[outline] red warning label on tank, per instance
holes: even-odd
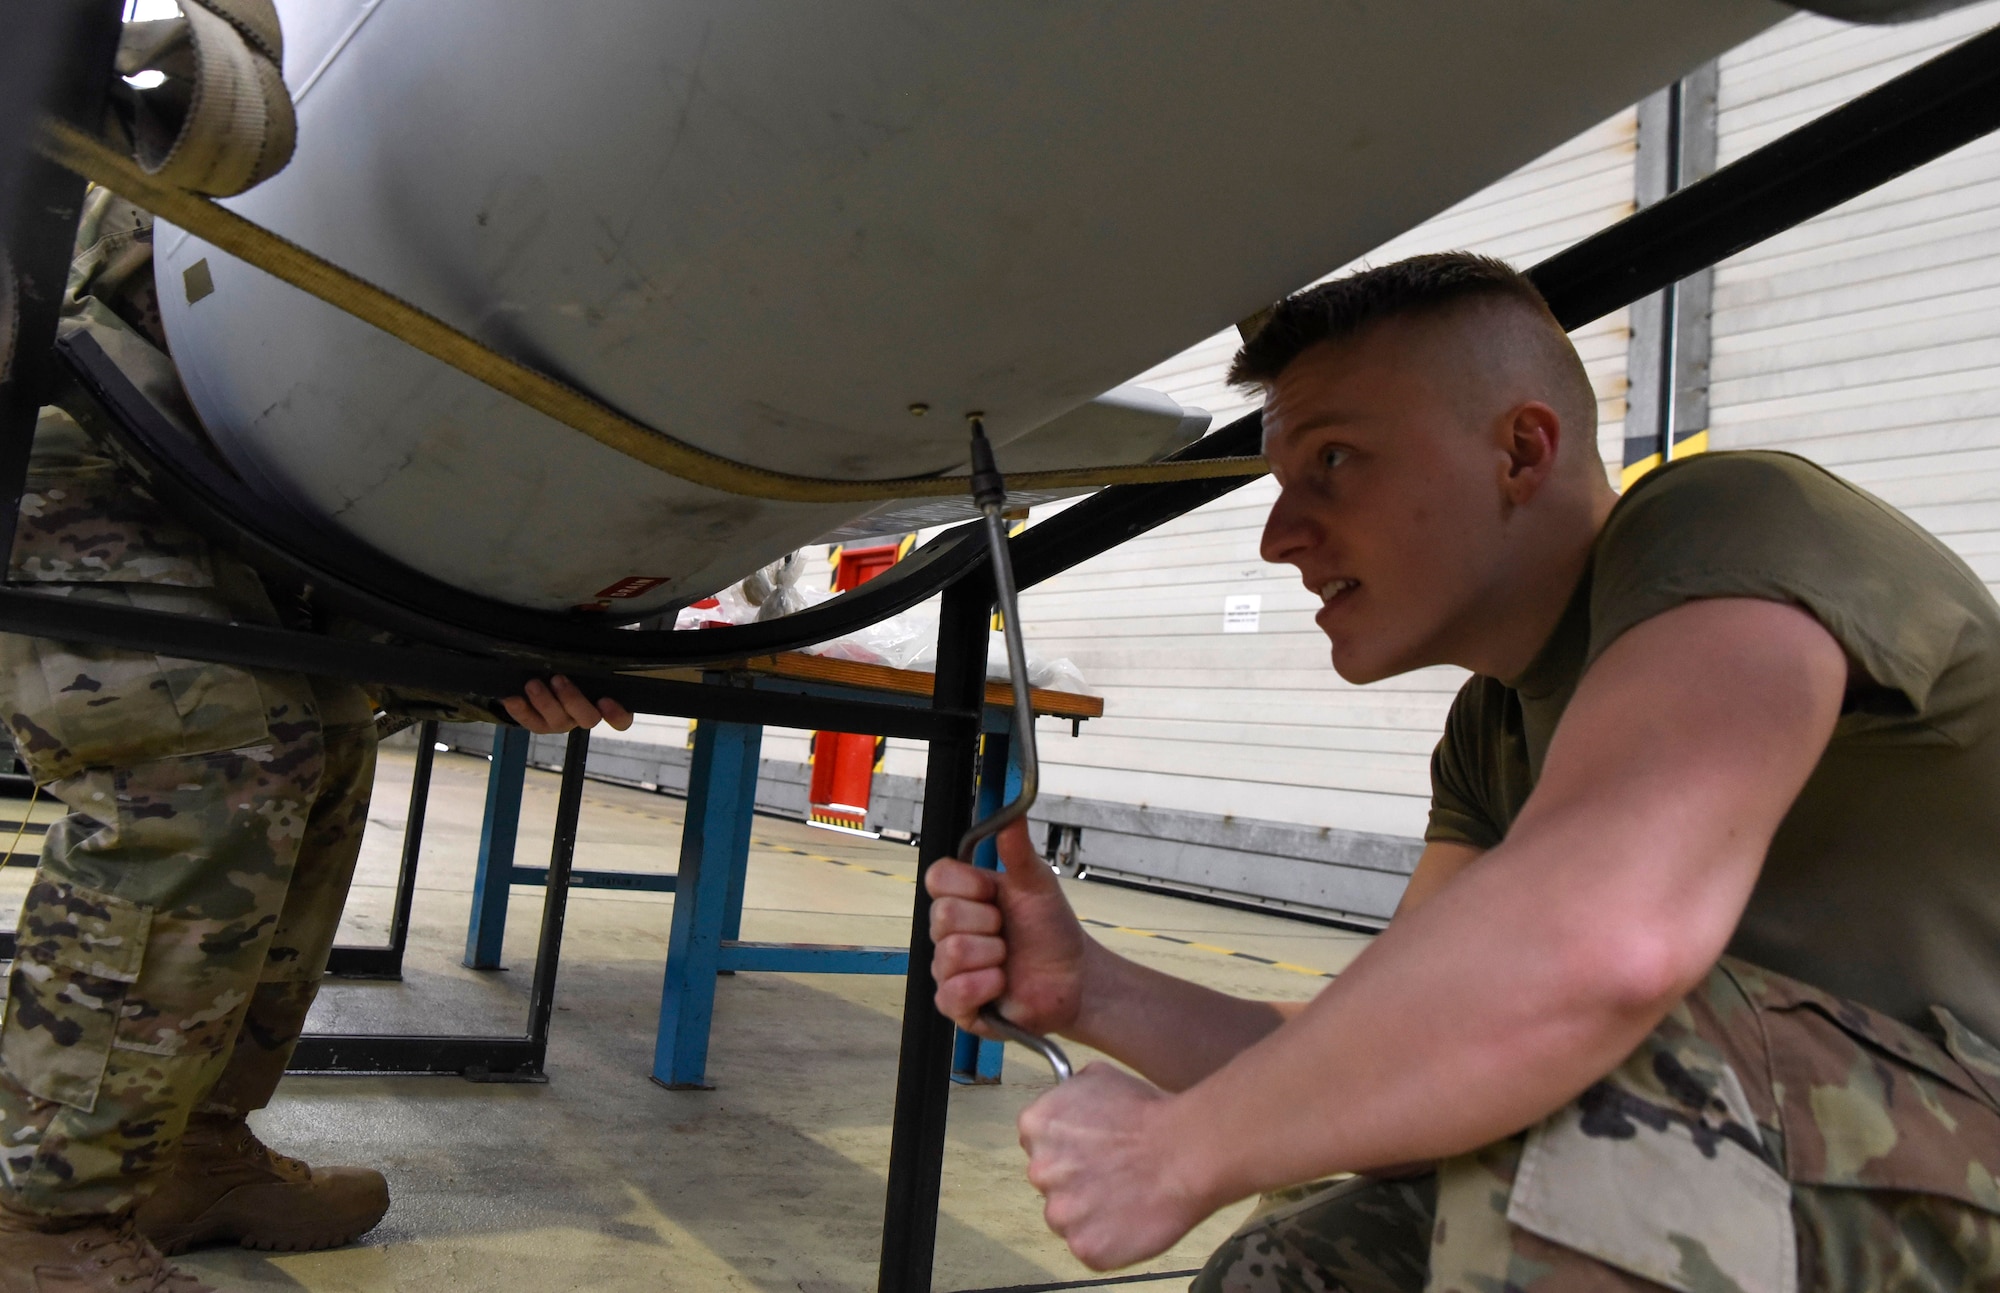
[[[628,576],[599,591],[594,596],[598,599],[620,599],[637,597],[667,582],[667,577]]]

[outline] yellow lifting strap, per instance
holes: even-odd
[[[970,477],[923,476],[881,480],[837,480],[792,475],[734,461],[629,419],[584,394],[500,354],[430,314],[203,197],[149,176],[134,162],[86,134],[61,123],[44,120],[39,147],[46,157],[242,260],[382,330],[438,360],[629,457],[682,480],[736,495],[803,503],[857,502],[960,495],[970,492]],[[1007,476],[1010,489],[1045,491],[1258,475],[1269,469],[1260,456],[1027,472]]]

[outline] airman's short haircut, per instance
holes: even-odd
[[[1387,319],[1439,313],[1463,303],[1481,299],[1512,300],[1544,316],[1557,336],[1563,333],[1534,282],[1504,262],[1493,257],[1460,251],[1420,255],[1362,271],[1300,291],[1275,305],[1260,328],[1242,346],[1229,369],[1228,382],[1242,386],[1269,386],[1303,352],[1322,342],[1346,340]]]

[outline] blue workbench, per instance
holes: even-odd
[[[727,972],[768,972],[906,975],[908,948],[747,941],[740,936],[763,728],[755,724],[705,721],[696,724],[678,869],[674,874],[573,870],[570,887],[675,893],[652,1078],[671,1089],[704,1089],[718,975]],[[499,969],[511,886],[544,884],[547,869],[514,864],[530,737],[523,728],[495,728],[464,964],[471,969]],[[1020,772],[1012,757],[1011,710],[995,703],[984,709],[977,813],[984,818],[1019,790]],[[959,1083],[988,1084],[1001,1081],[1003,1044],[959,1031],[954,1045],[952,1077]],[[775,676],[757,676],[748,683],[766,690],[927,706],[929,698]],[[986,841],[974,863],[990,869],[998,866],[994,843]]]

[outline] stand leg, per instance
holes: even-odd
[[[403,959],[407,946],[418,863],[421,850],[429,790],[434,763],[438,725],[437,720],[424,720],[417,727],[418,751],[414,765],[411,794],[407,813],[397,890],[392,915],[390,942],[393,976],[400,978]]]
[[[971,823],[977,737],[969,736],[930,743],[913,919],[878,1286],[880,1293],[928,1293],[931,1286],[949,1091],[954,1026],[934,1008],[928,896],[921,881],[930,863],[952,852]],[[990,581],[975,574],[947,588],[941,608],[934,705],[976,712],[982,706],[992,593]]]
[[[754,805],[759,772],[759,754],[752,753],[740,784],[741,804],[738,809],[742,822],[741,847],[731,860],[720,938],[724,940],[738,940],[741,936],[741,923],[747,879],[750,822],[754,816]]]
[[[705,720],[697,727],[652,1077],[669,1088],[705,1089],[706,1060],[716,987],[719,947],[724,936],[732,879],[747,857],[762,734],[759,726]]]
[[[559,792],[544,900],[543,917],[531,991],[528,1035],[533,1048],[535,1072],[541,1072],[546,1053],[575,844],[577,836],[589,741],[589,729],[577,729],[569,732]]]
[[[496,726],[464,961],[467,969],[500,970],[512,872],[514,864],[530,735],[524,728]]]

